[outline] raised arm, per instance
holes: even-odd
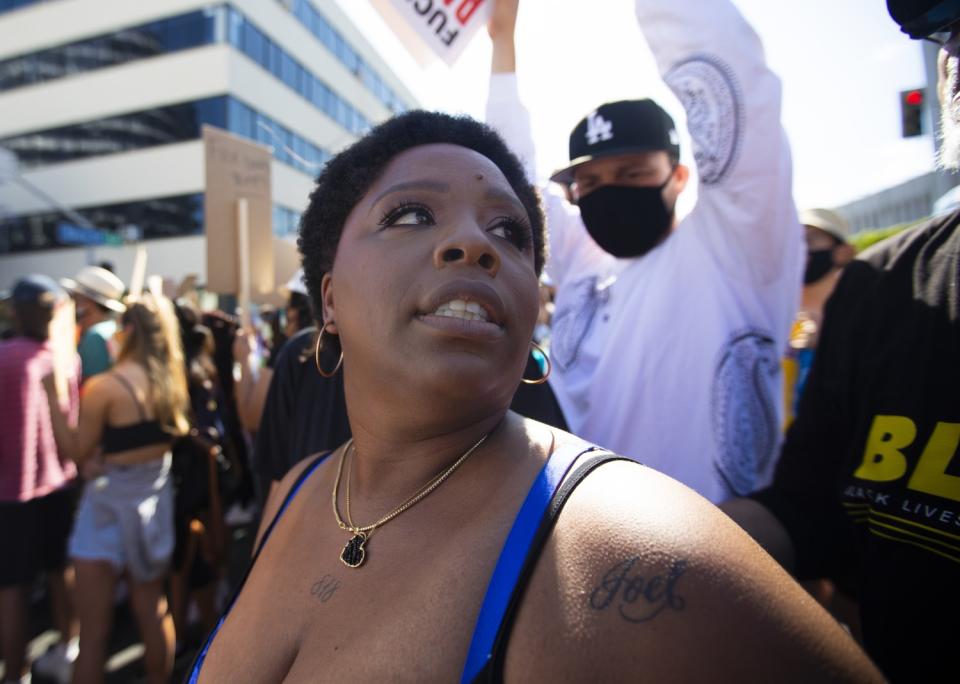
[[[694,212],[704,220],[695,223],[714,256],[732,277],[746,277],[759,286],[784,277],[793,278],[798,284],[801,266],[802,235],[792,197],[792,165],[788,142],[781,124],[781,86],[778,77],[767,67],[760,39],[729,0],[636,0],[636,16],[664,79],[685,108],[699,179],[698,202]]]
[[[492,63],[491,70],[492,74],[503,73],[514,73],[516,69],[515,30],[519,0],[495,0],[491,16],[488,25],[488,30],[492,43]]]
[[[237,333],[232,349],[235,363],[240,367],[239,380],[236,385],[237,409],[242,426],[250,432],[255,432],[259,429],[273,372],[270,368],[260,368],[256,374],[251,366],[258,361],[254,357],[251,342],[253,338],[252,331],[240,329]]]
[[[529,182],[536,183],[536,158],[529,113],[520,99],[517,85],[516,64],[516,41],[515,32],[519,0],[495,0],[488,28],[492,44],[491,76],[486,111],[486,122],[497,130],[504,138],[513,152],[522,160]]]
[[[510,148],[520,159],[531,183],[537,184],[536,155],[529,112],[520,98],[516,70],[516,23],[519,0],[496,0],[488,27],[492,43],[492,64],[486,111],[486,122],[500,133]],[[590,239],[583,227],[577,208],[569,204],[556,187],[541,186],[550,248],[546,270],[557,284],[562,283],[572,257],[603,260],[609,258]]]

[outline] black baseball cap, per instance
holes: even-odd
[[[30,275],[18,280],[9,294],[9,298],[14,305],[21,305],[34,306],[45,309],[53,309],[56,303],[68,297],[66,291],[58,285],[56,281],[46,275]]]
[[[902,32],[914,39],[920,39],[942,30],[952,23],[960,19],[960,0],[887,0],[887,7],[891,16],[900,27]]]
[[[550,179],[555,182],[567,184],[573,182],[573,171],[577,166],[595,159],[622,154],[655,151],[664,151],[679,158],[679,139],[674,122],[664,109],[650,99],[620,101],[603,104],[580,121],[571,133],[569,140],[570,165],[555,172]]]

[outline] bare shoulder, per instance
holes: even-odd
[[[506,662],[507,680],[545,680],[658,681],[709,680],[882,681],[879,674],[844,630],[738,527],[713,505],[681,484],[634,462],[616,461],[599,466],[571,494],[542,553],[525,594],[510,639]]]
[[[119,393],[123,391],[118,382],[107,373],[101,373],[91,377],[85,381],[82,387],[81,394],[84,404],[83,408],[88,411],[95,406],[104,407],[114,401],[127,398]]]
[[[111,393],[117,383],[116,380],[110,377],[109,373],[100,373],[87,379],[83,385],[83,393],[84,397],[92,395],[99,396]]]

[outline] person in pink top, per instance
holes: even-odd
[[[53,371],[55,360],[54,344],[50,337],[51,323],[60,307],[70,303],[66,292],[46,276],[29,276],[18,281],[9,296],[17,336],[0,343],[0,641],[5,668],[4,681],[30,681],[26,659],[27,618],[27,589],[41,571],[48,575],[55,627],[60,631],[61,641],[42,660],[58,666],[44,673],[65,682],[77,648],[77,626],[71,606],[72,573],[66,559],[66,542],[71,529],[75,505],[77,469],[72,461],[60,458],[54,439],[49,408],[42,379]],[[67,378],[68,392],[62,406],[76,421],[79,403],[79,357],[75,358],[73,375]]]

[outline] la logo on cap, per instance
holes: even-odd
[[[602,141],[607,141],[613,138],[612,123],[605,119],[595,111],[588,116],[586,134],[587,144],[592,145]]]

